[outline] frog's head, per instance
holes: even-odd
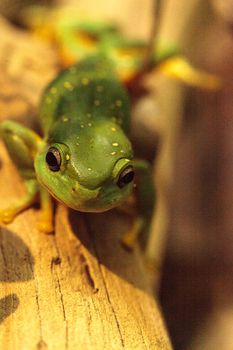
[[[104,123],[99,122],[92,127],[91,122],[81,130],[74,130],[67,135],[64,128],[61,136],[54,128],[53,133],[54,142],[49,142],[49,145],[44,145],[36,157],[35,164],[36,173],[39,181],[54,197],[68,206],[79,211],[92,212],[100,212],[108,210],[120,204],[131,192],[133,187],[134,171],[132,161],[132,150],[130,142],[119,126],[112,122]]]

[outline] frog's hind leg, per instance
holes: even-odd
[[[127,39],[120,35],[115,38],[114,44],[110,43],[108,49],[108,55],[115,64],[116,73],[120,81],[129,89],[129,88],[135,80],[139,81],[144,73],[145,69],[145,64],[147,53],[147,47],[146,43],[142,40],[138,39]]]
[[[12,221],[19,213],[27,208],[33,204],[36,198],[36,195],[39,189],[37,181],[34,175],[34,156],[38,147],[40,140],[39,136],[35,133],[29,129],[13,121],[5,121],[0,124],[0,135],[8,151],[11,158],[18,169],[24,181],[25,187],[25,193],[22,197],[17,199],[14,203],[8,207],[0,210],[0,221],[4,223],[8,223]]]
[[[62,63],[65,66],[67,66],[83,59],[90,55],[96,54],[100,50],[102,45],[105,40],[105,37],[112,36],[117,29],[105,23],[99,22],[101,23],[96,22],[82,21],[75,17],[71,18],[65,18],[59,21],[56,27],[56,38],[58,45]]]

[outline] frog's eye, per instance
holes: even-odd
[[[53,147],[50,147],[47,152],[46,157],[46,162],[50,170],[55,172],[60,170],[60,168],[62,160],[60,152],[57,148]]]
[[[119,188],[122,188],[128,184],[133,181],[135,173],[133,167],[130,165],[125,168],[124,169],[120,174],[118,179],[117,184]]]

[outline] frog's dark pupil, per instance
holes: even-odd
[[[59,171],[61,163],[61,157],[60,153],[58,149],[54,147],[50,147],[46,155],[46,162],[48,166],[51,171]]]
[[[132,166],[128,166],[128,167],[124,169],[120,175],[117,183],[118,187],[122,188],[123,187],[133,181],[134,177],[134,171]]]

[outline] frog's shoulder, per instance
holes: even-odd
[[[64,117],[64,113],[68,113],[72,118],[76,117],[77,113],[83,112],[87,109],[98,109],[95,114],[99,111],[107,117],[114,114],[114,110],[108,111],[108,106],[112,106],[112,101],[125,101],[121,109],[117,108],[117,113],[120,119],[124,119],[124,115],[128,114],[128,107],[127,94],[117,77],[112,63],[108,58],[94,56],[87,58],[59,73],[57,77],[48,85],[43,95],[40,108],[40,121],[45,137],[55,122]],[[105,93],[101,93],[101,89],[100,82],[105,89]]]
[[[85,77],[92,72],[99,72],[100,67],[102,72],[104,64],[110,67],[106,70],[111,71],[111,67],[109,66],[109,62],[104,61],[96,57],[89,57],[72,66],[61,71],[47,86],[43,93],[41,100],[39,111],[39,117],[42,130],[46,135],[51,126],[60,115],[59,110],[62,102],[66,97],[67,95],[71,96],[71,92],[77,87],[80,82],[85,84]]]

